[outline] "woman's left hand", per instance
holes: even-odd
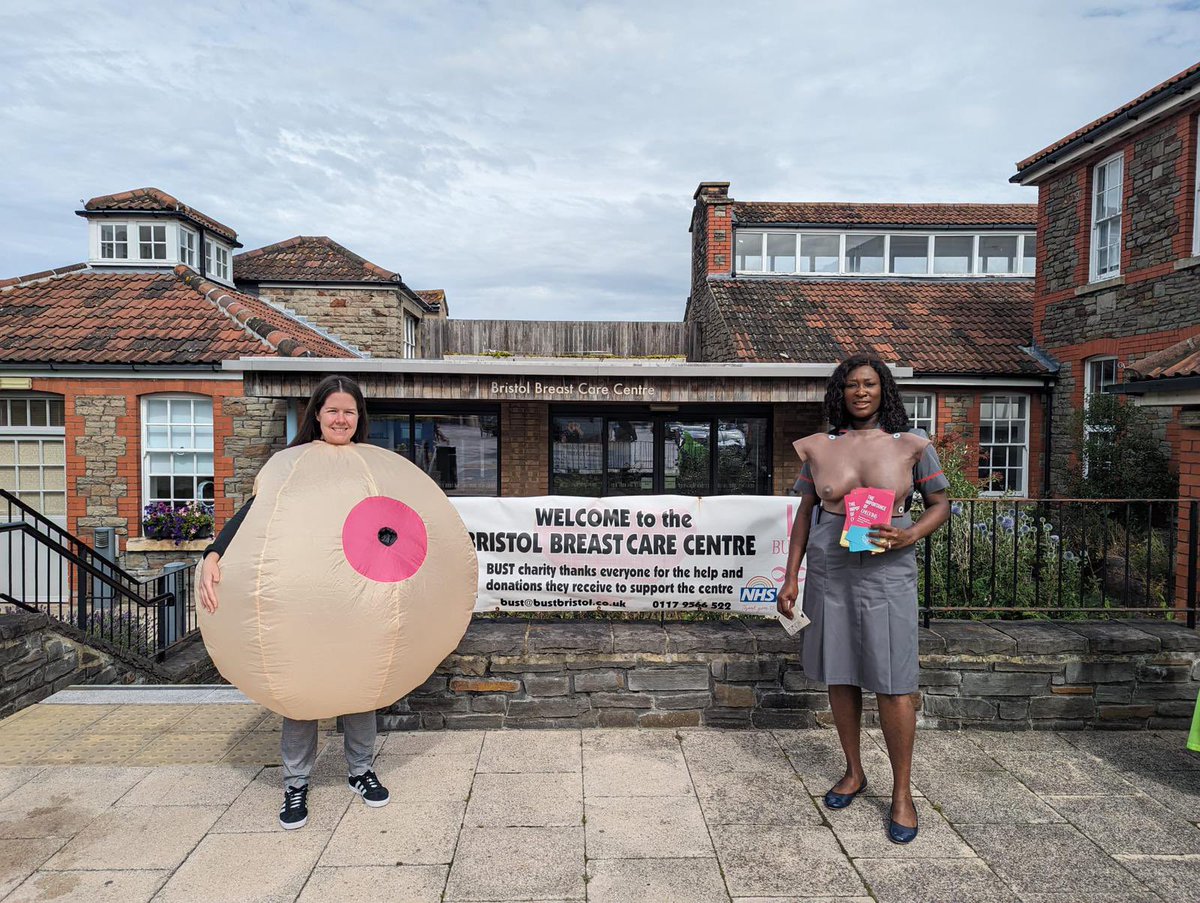
[[[881,524],[872,527],[869,532],[869,540],[886,551],[898,550],[914,544],[916,540],[909,529],[895,527],[888,524]]]

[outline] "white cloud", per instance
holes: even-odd
[[[298,234],[326,234],[403,275],[413,287],[445,287],[455,316],[678,319],[687,294],[691,195],[699,180],[728,180],[740,199],[902,201],[1034,201],[1034,192],[1008,185],[1013,163],[1190,64],[1200,36],[1200,16],[1191,4],[980,2],[641,2],[463,2],[126,4],[102,15],[89,3],[8,3],[0,11],[0,64],[7,86],[0,98],[0,276],[74,262],[84,254],[83,224],[71,215],[81,197],[155,184],[236,228],[249,248]]]

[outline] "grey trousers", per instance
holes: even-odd
[[[284,786],[298,788],[308,784],[317,753],[318,721],[294,721],[285,717],[283,721],[281,740]],[[370,768],[374,754],[374,745],[376,737],[376,711],[342,715],[345,756],[350,776],[360,775]]]

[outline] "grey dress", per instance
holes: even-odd
[[[851,552],[839,544],[844,516],[824,511],[818,503],[814,508],[806,550],[807,570],[802,609],[812,622],[803,632],[803,668],[806,676],[829,685],[851,685],[882,694],[907,694],[918,690],[918,616],[916,546],[878,554]],[[914,489],[924,495],[949,487],[932,444],[926,448],[914,470]],[[812,492],[812,476],[807,462],[800,473],[805,492]],[[892,518],[892,526],[906,528],[913,523],[907,512]]]

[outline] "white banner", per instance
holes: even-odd
[[[790,528],[799,499],[751,496],[695,497],[663,495],[595,499],[561,496],[514,498],[451,497],[473,539],[479,562],[479,594],[475,611],[623,610],[628,611],[717,611],[775,617],[776,594],[783,582]]]

